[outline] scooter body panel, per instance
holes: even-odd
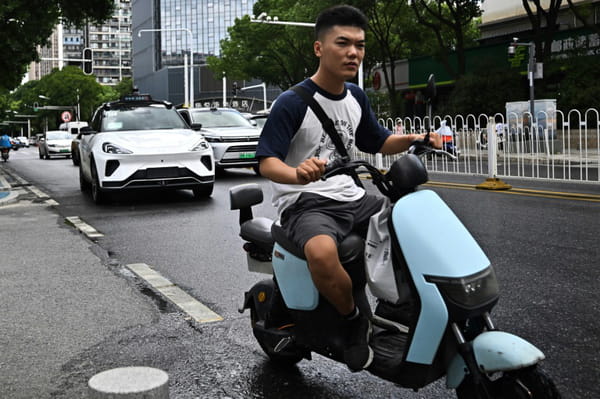
[[[319,302],[319,294],[314,284],[306,261],[297,257],[282,247],[277,243],[275,243],[273,253],[272,261],[274,273],[277,279],[278,285],[285,303],[289,309],[310,311],[315,309]]]
[[[465,227],[440,197],[432,190],[422,190],[406,195],[396,202],[392,211],[392,223],[405,259],[421,300],[421,310],[411,344],[407,354],[406,360],[416,363],[431,364],[448,323],[447,307],[437,286],[426,281],[426,276],[435,276],[451,278],[465,277],[481,271],[490,265],[490,261]]]
[[[537,364],[545,358],[544,354],[536,347],[527,341],[515,335],[500,331],[487,331],[476,337],[472,342],[473,352],[478,366],[483,373],[491,373],[501,371],[508,371],[522,369]],[[457,354],[450,364],[447,374],[446,386],[451,389],[458,387],[467,373],[467,368],[465,363],[461,356]]]

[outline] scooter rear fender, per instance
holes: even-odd
[[[536,364],[545,358],[544,354],[536,347],[527,341],[515,335],[509,333],[498,331],[488,331],[481,334],[474,339],[472,343],[475,359],[478,366],[482,373],[491,373],[501,371],[506,371],[515,370],[531,366]],[[469,372],[467,367],[461,355],[457,353],[451,362],[447,372],[446,386],[450,389],[457,388]]]

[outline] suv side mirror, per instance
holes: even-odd
[[[80,130],[80,134],[83,135],[88,135],[96,133],[92,128],[88,127],[82,127]]]
[[[191,123],[191,129],[197,131],[201,130],[202,128],[202,124],[200,123]]]

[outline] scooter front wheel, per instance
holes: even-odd
[[[304,357],[292,348],[289,347],[295,345],[292,343],[278,352],[275,351],[275,348],[279,342],[275,339],[273,339],[264,333],[264,329],[259,324],[264,325],[264,320],[260,320],[258,314],[255,309],[251,306],[251,324],[254,336],[262,349],[272,362],[282,366],[292,366],[301,361]]]
[[[466,376],[464,380],[456,391],[458,399],[561,399],[561,396],[551,378],[535,366],[526,368],[504,373],[501,377],[492,379],[484,375],[483,387],[475,385],[471,376]]]

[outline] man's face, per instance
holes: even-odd
[[[348,26],[338,26],[336,25],[322,35],[321,40],[316,41],[314,47],[315,53],[320,59],[320,68],[325,69],[328,73],[336,75],[345,80],[352,79],[357,73],[365,53],[365,31],[358,27]]]

